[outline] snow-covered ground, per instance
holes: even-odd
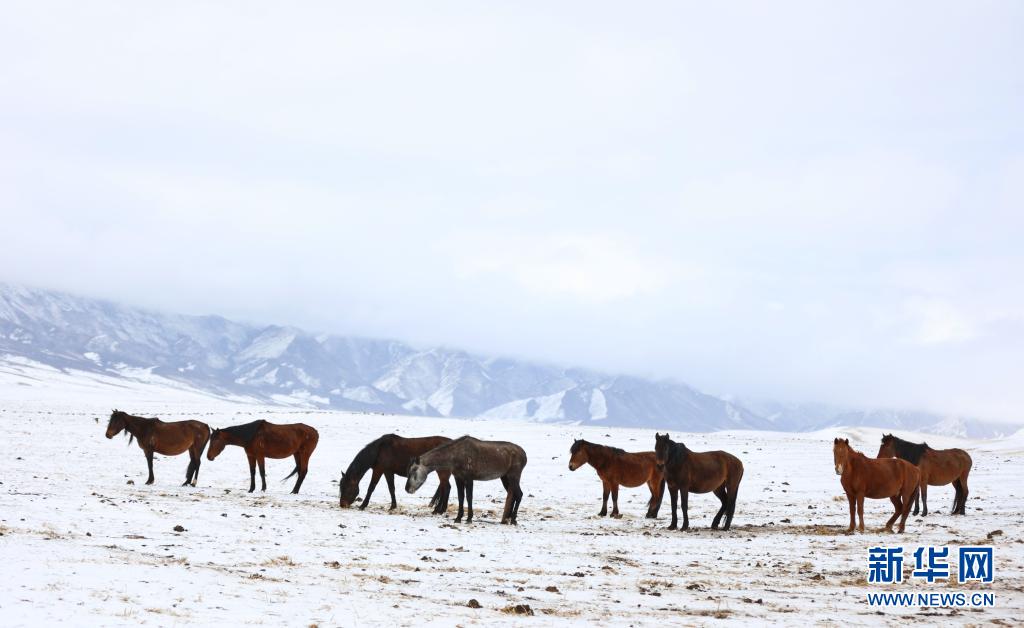
[[[140,624],[394,625],[520,623],[589,624],[833,624],[1018,622],[1024,613],[1024,493],[1019,474],[1024,437],[974,442],[928,437],[934,446],[964,446],[975,455],[967,517],[951,517],[952,488],[931,489],[933,516],[910,519],[904,537],[878,532],[891,508],[888,500],[867,502],[868,535],[846,536],[847,508],[831,460],[832,436],[847,435],[855,446],[873,456],[882,430],[863,428],[807,434],[752,432],[672,435],[695,449],[726,449],[742,459],[746,467],[732,532],[708,530],[718,500],[709,495],[691,496],[691,531],[668,532],[668,498],[657,521],[644,520],[645,489],[622,489],[619,520],[598,518],[601,486],[591,467],[568,471],[568,449],[574,436],[640,451],[653,448],[654,430],[584,428],[503,420],[468,421],[266,408],[174,393],[146,402],[147,391],[128,391],[132,405],[74,391],[46,400],[22,398],[7,388],[0,398],[0,415],[7,443],[0,458],[0,556],[5,583],[0,590],[0,621],[4,626],[64,622],[81,625]],[[524,446],[529,456],[518,528],[498,525],[504,495],[498,482],[476,484],[477,517],[470,526],[428,513],[436,478],[410,497],[399,484],[399,510],[387,513],[387,487],[381,482],[367,511],[337,508],[338,474],[365,443],[386,432],[413,435],[439,434],[511,440]],[[269,491],[248,495],[248,469],[242,450],[230,447],[215,462],[203,461],[197,488],[181,488],[188,458],[157,457],[155,486],[146,486],[142,451],[121,437],[108,441],[103,434],[110,406],[169,420],[195,418],[217,427],[259,419],[313,424],[321,434],[301,496],[289,495],[290,484],[277,481],[291,470],[291,460],[268,462]],[[992,585],[907,585],[893,589],[943,591],[982,588],[996,593],[996,608],[976,611],[889,609],[881,616],[865,602],[865,592],[884,589],[866,584],[867,547],[878,544],[950,545],[994,543],[997,571]],[[533,617],[515,614],[516,605],[530,607]]]

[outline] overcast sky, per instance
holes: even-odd
[[[710,392],[790,400],[917,408],[1003,419],[1024,419],[1024,4],[1018,2],[682,3],[651,4],[551,3],[341,3],[52,3],[4,2],[0,43],[0,278],[157,308],[450,346],[680,380]]]

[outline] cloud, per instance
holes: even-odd
[[[642,255],[610,235],[580,234],[552,235],[536,237],[483,236],[476,234],[455,249],[470,249],[457,258],[458,272],[465,278],[485,277],[510,281],[533,296],[550,296],[578,300],[585,303],[598,304],[656,293],[666,288],[673,278],[676,263]]]

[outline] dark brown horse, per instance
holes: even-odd
[[[885,458],[896,457],[918,466],[921,475],[920,500],[923,516],[928,515],[927,502],[927,487],[952,484],[955,490],[954,502],[951,514],[965,515],[966,500],[969,492],[967,480],[973,464],[971,456],[965,451],[957,448],[940,450],[933,449],[926,443],[913,443],[904,440],[887,433],[883,438],[876,458]],[[915,495],[913,515],[918,515],[918,499]]]
[[[662,473],[657,469],[655,452],[642,452],[630,453],[618,448],[592,443],[582,440],[574,440],[570,450],[569,470],[574,471],[588,462],[597,472],[603,484],[603,501],[599,516],[606,516],[608,499],[611,493],[613,505],[611,516],[616,518],[620,517],[617,501],[619,486],[637,487],[646,483],[651,493],[651,497],[648,503],[647,518],[656,518],[662,502],[665,481]]]
[[[262,490],[266,491],[265,458],[280,459],[294,456],[296,467],[284,480],[298,474],[297,482],[290,493],[297,494],[308,471],[308,461],[318,442],[318,431],[302,423],[278,425],[263,420],[259,420],[251,423],[213,430],[207,456],[212,462],[228,444],[243,447],[248,458],[251,478],[249,492],[255,492],[255,470],[258,463],[262,482]]]
[[[734,514],[738,488],[744,469],[741,461],[725,451],[693,452],[682,443],[676,443],[669,438],[669,434],[661,435],[656,433],[656,444],[655,451],[658,467],[662,470],[670,492],[672,511],[672,520],[668,529],[673,530],[677,528],[677,499],[681,499],[683,518],[682,530],[688,529],[688,494],[714,492],[721,502],[721,506],[713,520],[711,528],[717,530],[721,519],[725,517],[724,530],[729,530]]]
[[[841,476],[841,484],[848,498],[850,513],[850,524],[847,532],[852,533],[855,528],[855,514],[859,512],[859,531],[864,533],[863,507],[865,498],[879,499],[890,498],[895,511],[885,526],[886,531],[893,532],[892,525],[900,517],[899,533],[903,533],[910,510],[911,502],[918,490],[920,475],[918,468],[908,462],[896,458],[872,459],[850,447],[848,439],[836,438],[834,442],[834,460],[836,474]]]
[[[342,473],[339,488],[341,508],[348,508],[358,496],[360,481],[368,469],[373,470],[366,494],[359,508],[365,509],[381,476],[385,477],[391,498],[390,511],[397,507],[394,480],[395,475],[405,476],[411,462],[414,458],[436,447],[451,441],[448,437],[436,436],[416,438],[406,438],[392,434],[387,434],[366,445],[354,458],[346,472]],[[450,489],[449,472],[438,469],[439,486],[431,500],[430,504],[435,514],[444,514],[448,508]]]
[[[170,456],[176,456],[188,450],[190,459],[183,485],[196,486],[202,453],[210,437],[210,428],[204,423],[192,420],[173,422],[164,422],[156,418],[137,417],[115,409],[111,414],[106,431],[106,438],[112,438],[123,430],[129,435],[129,445],[134,438],[145,454],[149,473],[146,485],[154,483],[153,465],[154,453]]]
[[[459,499],[459,510],[455,522],[462,522],[464,497],[468,505],[466,523],[470,523],[473,516],[472,498],[473,494],[473,482],[500,479],[507,492],[501,524],[516,524],[518,510],[523,496],[520,484],[521,474],[527,462],[526,452],[519,445],[502,441],[481,441],[467,435],[433,449],[415,458],[408,469],[406,491],[413,494],[424,482],[430,472],[442,470],[450,472],[455,478]]]

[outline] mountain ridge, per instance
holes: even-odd
[[[313,333],[292,326],[247,324],[215,315],[195,316],[165,313],[50,290],[0,283],[0,353],[31,359],[50,366],[128,377],[140,370],[216,395],[245,397],[283,405],[307,405],[318,408],[453,417],[506,418],[697,431],[728,429],[811,430],[836,425],[840,417],[855,425],[893,426],[956,435],[990,436],[1013,430],[970,419],[911,412],[858,410],[813,404],[788,404],[725,399],[706,394],[680,382],[611,374],[501,357],[485,356],[446,347],[417,348],[402,341]]]

